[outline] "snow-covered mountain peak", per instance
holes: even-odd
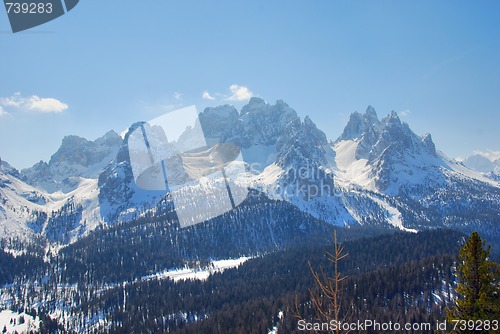
[[[249,103],[242,108],[240,113],[242,120],[245,119],[259,117],[269,117],[275,119],[284,118],[289,119],[298,117],[295,111],[287,104],[283,101],[279,100],[273,105],[267,103],[261,98],[254,97],[250,99]]]
[[[369,105],[366,110],[365,113],[365,117],[371,124],[375,124],[376,123],[379,121],[378,118],[375,108],[373,106]]]
[[[272,105],[259,98],[252,98],[249,103],[242,108],[239,119],[231,130],[232,132],[228,138],[233,138],[232,141],[244,148],[249,148],[256,145],[275,145],[279,137],[283,135],[288,124],[295,122],[300,120],[296,112],[285,103],[281,101],[276,102],[276,104]]]
[[[241,110],[240,115],[244,115],[253,111],[253,110],[257,110],[268,107],[269,106],[266,102],[266,101],[261,98],[257,97],[252,97],[249,101]]]
[[[373,162],[380,157],[382,153],[388,150],[400,155],[405,151],[411,154],[425,154],[436,155],[434,144],[430,135],[418,136],[409,128],[408,124],[401,121],[397,113],[393,111],[388,115],[379,121],[374,108],[369,106],[364,114],[356,112],[350,115],[350,119],[342,134],[336,142],[340,142],[346,140],[354,140],[358,142],[355,153],[357,159],[367,159]]]
[[[57,152],[52,156],[49,162],[49,165],[53,165],[58,163],[65,162],[69,164],[75,164],[87,167],[100,162],[105,157],[109,155],[121,144],[122,139],[115,131],[110,131],[103,136],[97,139],[93,142],[81,137],[72,135],[64,137],[61,145]]]
[[[53,155],[48,163],[41,161],[30,168],[25,169],[21,171],[21,176],[24,181],[31,185],[45,190],[51,193],[60,190],[67,192],[71,191],[77,187],[79,183],[79,178],[96,179],[101,171],[115,157],[123,139],[114,131],[110,131],[103,136],[93,141],[77,136],[67,136],[63,138],[61,145],[57,152]]]
[[[220,105],[222,106],[212,107],[206,107],[202,114],[207,117],[217,117],[222,119],[233,118],[238,118],[239,114],[237,110],[234,106],[230,105]]]
[[[208,145],[232,144],[241,154],[237,163],[248,171],[234,176],[235,183],[262,193],[270,198],[288,201],[304,212],[334,224],[388,224],[401,229],[414,229],[444,222],[461,226],[468,218],[467,209],[470,203],[486,208],[484,215],[476,219],[477,224],[488,224],[498,218],[499,184],[437,153],[431,135],[418,136],[393,112],[379,120],[375,109],[369,105],[364,114],[354,112],[341,135],[332,148],[324,134],[308,116],[302,120],[290,106],[281,100],[272,105],[259,98],[253,98],[240,111],[229,105],[206,109],[199,114],[199,123],[185,131],[174,145],[181,143],[200,125]],[[168,211],[174,207],[166,190],[144,190],[135,183],[129,153],[129,139],[132,133],[147,123],[138,122],[131,125],[123,139],[112,131],[92,142],[76,136],[65,137],[60,148],[47,163],[42,161],[19,173],[4,161],[0,165],[0,235],[2,230],[18,233],[25,231],[45,236],[50,240],[65,243],[92,229],[99,224],[126,221],[142,215],[154,215],[160,204],[168,202]],[[182,181],[182,170],[185,166],[179,154],[180,161],[165,160],[167,169]],[[182,199],[188,203],[198,188],[191,186]],[[182,189],[183,184],[173,182]]]
[[[277,142],[277,147],[278,155],[277,164],[283,167],[290,164],[294,164],[311,163],[318,163],[322,164],[326,163],[326,149],[328,146],[327,138],[324,132],[318,129],[312,120],[307,116],[302,123],[298,118],[293,122],[288,123],[286,129],[279,138]]]
[[[98,138],[93,142],[97,144],[97,145],[104,146],[115,146],[120,144],[121,142],[121,137],[119,134],[112,130],[110,130],[104,135]]]
[[[399,117],[396,111],[392,110],[387,116],[382,119],[382,122],[389,124],[389,123],[393,123],[400,124],[401,122]]]
[[[385,150],[391,145],[397,151],[402,154],[405,151],[416,154],[422,153],[422,139],[413,132],[409,127],[407,123],[401,122],[396,112],[392,111],[390,115],[387,116],[381,121],[382,127],[375,144],[373,148],[370,152],[370,160],[374,160],[376,158]],[[432,143],[432,139],[428,136],[426,139],[426,149]]]
[[[375,190],[397,194],[402,186],[420,182],[424,179],[435,179],[435,182],[444,182],[442,174],[436,171],[445,165],[436,154],[436,149],[430,134],[426,134],[420,137],[411,130],[407,123],[401,121],[397,113],[393,111],[379,121],[373,108],[369,106],[365,114],[353,113],[342,135],[337,141],[335,147],[339,156],[339,160],[344,171],[352,167],[352,171],[346,174],[339,173],[351,177],[361,186],[368,186]],[[353,157],[343,155],[355,153]]]
[[[239,116],[239,113],[234,106],[228,105],[222,105],[224,106],[210,107],[205,109],[199,116],[200,123],[203,129],[203,132],[208,143],[214,143],[224,141],[234,136],[236,129]]]
[[[380,122],[378,118],[377,114],[375,110],[372,106],[368,106],[366,112],[363,114],[356,112],[352,113],[348,123],[344,129],[342,134],[337,140],[337,142],[344,140],[350,140],[366,138],[366,140],[371,140],[375,135],[374,131],[378,131]]]
[[[0,173],[2,173],[14,176],[14,177],[19,178],[20,174],[18,170],[10,165],[8,162],[0,159]]]
[[[90,142],[84,138],[78,136],[72,135],[68,135],[63,138],[61,145],[57,152],[50,158],[49,164],[52,164],[64,161],[69,162],[73,162],[78,163],[84,165],[88,165],[88,159],[83,148],[89,146]]]
[[[485,152],[477,151],[472,155],[464,159],[460,159],[461,163],[468,168],[480,173],[491,180],[498,182],[500,181],[500,151],[489,151]]]
[[[434,156],[436,156],[436,150],[435,145],[432,139],[431,134],[427,133],[428,134],[425,134],[421,137],[421,141],[423,146],[427,152],[428,153]]]

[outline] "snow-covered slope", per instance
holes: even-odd
[[[118,150],[122,142],[122,138],[114,131],[110,131],[93,142],[77,136],[67,136],[63,139],[59,150],[53,155],[48,163],[41,161],[30,168],[25,169],[21,171],[21,177],[26,183],[45,190],[51,193],[59,190],[67,193],[77,188],[79,184],[79,178],[96,179],[101,172],[116,156]]]
[[[32,187],[25,184],[16,177],[20,174],[6,162],[1,160],[0,165],[0,235],[3,237],[13,237],[24,236],[29,237],[32,232],[28,227],[26,223],[30,216],[31,210],[38,208],[47,203],[47,199],[42,194]]]
[[[353,113],[341,136],[333,143],[329,142],[324,134],[308,116],[302,120],[283,100],[272,105],[259,98],[253,98],[239,111],[229,105],[204,109],[199,118],[209,148],[196,154],[209,154],[212,149],[228,144],[238,148],[246,172],[231,174],[231,182],[242,189],[250,188],[270,198],[290,202],[300,210],[335,225],[383,225],[409,231],[440,226],[447,226],[464,230],[478,229],[500,238],[500,183],[447,157],[436,149],[430,135],[418,136],[394,112],[379,120],[374,108],[369,107],[364,114]],[[167,207],[173,211],[172,192],[168,196],[166,190],[146,190],[138,187],[134,179],[129,152],[129,135],[145,123],[135,123],[122,138],[112,131],[93,142],[74,136],[65,137],[60,148],[47,164],[42,162],[20,173],[5,162],[0,163],[0,236],[28,236],[36,234],[61,243],[69,243],[99,225],[131,220],[142,215],[153,215]],[[215,185],[222,178],[212,177],[183,189],[179,186],[183,178],[193,174],[193,154],[177,161],[175,174],[180,180],[174,180],[176,195],[180,200],[175,205],[189,205],[196,193],[203,190],[212,201],[210,206],[216,206],[224,200],[225,192],[208,194],[206,189],[216,189]],[[175,144],[181,146],[189,142],[191,129],[187,129]],[[175,168],[167,160],[165,168]]]
[[[44,235],[50,240],[66,243],[77,238],[87,231],[93,229],[102,222],[97,199],[98,193],[97,180],[91,179],[78,178],[78,182],[74,190],[66,193],[59,191],[49,193],[25,183],[19,179],[19,173],[10,167],[7,162],[2,161],[0,167],[0,236],[5,237],[30,238],[35,234]]]
[[[22,313],[18,313],[8,310],[2,310],[0,313],[0,328],[2,328],[2,333],[8,334],[13,333],[23,334],[34,333],[38,332],[40,329],[40,319],[37,317],[35,318],[30,315],[23,312]]]
[[[354,113],[344,131],[333,147],[336,153],[335,162],[335,183],[345,190],[349,189],[369,197],[377,196],[375,201],[383,206],[391,205],[387,209],[404,224],[413,228],[448,226],[468,231],[474,228],[491,232],[498,236],[500,221],[499,201],[500,201],[499,183],[467,168],[462,164],[448,158],[442,153],[436,150],[430,135],[418,136],[409,128],[408,124],[401,122],[395,111],[381,120],[379,120],[373,107],[369,107],[364,114]]]
[[[338,169],[337,177],[342,181],[356,184],[369,190],[382,192],[389,195],[395,196],[414,185],[432,184],[434,187],[438,185],[443,186],[447,180],[447,176],[463,176],[469,178],[473,182],[479,181],[498,187],[498,183],[494,182],[454,161],[445,157],[442,153],[437,151],[430,135],[417,136],[406,123],[401,122],[398,115],[394,112],[379,121],[373,106],[368,108],[365,114],[353,113],[343,133],[336,142],[334,148],[337,153],[336,161]]]

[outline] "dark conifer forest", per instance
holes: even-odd
[[[327,256],[333,245],[333,227],[282,204],[270,201],[261,208],[272,216],[272,225],[250,205],[238,213],[227,213],[238,217],[222,217],[217,220],[184,229],[178,228],[168,214],[161,219],[145,217],[133,222],[99,230],[63,249],[55,256],[46,255],[45,262],[34,253],[42,251],[34,248],[33,253],[15,257],[0,251],[2,294],[10,297],[11,309],[39,316],[42,321],[42,331],[49,333],[80,332],[103,333],[268,333],[274,327],[281,333],[298,333],[296,312],[304,319],[314,320],[307,289],[315,287],[310,268],[321,269],[328,275],[332,275],[332,267]],[[372,319],[404,323],[444,321],[446,307],[451,305],[455,297],[457,254],[467,236],[459,232],[440,229],[411,233],[384,228],[336,227],[337,235],[349,256],[340,263],[339,270],[348,277],[343,285],[342,301],[353,320]],[[207,269],[213,259],[241,257],[253,257],[237,268],[212,273],[206,280],[179,280],[148,276],[163,269],[185,267]],[[62,302],[67,316],[65,322],[53,320],[48,316]],[[259,234],[260,238],[245,238],[249,234]],[[235,221],[250,222],[252,216],[252,223],[231,224]]]

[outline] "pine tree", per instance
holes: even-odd
[[[500,266],[489,259],[490,247],[484,248],[486,242],[482,240],[477,232],[473,232],[464,246],[460,249],[459,258],[461,262],[458,267],[458,274],[459,282],[457,287],[457,291],[460,295],[453,307],[447,310],[447,317],[449,322],[456,320],[496,320],[500,319]]]

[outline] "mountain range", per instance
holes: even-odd
[[[430,134],[419,136],[393,112],[380,120],[373,106],[368,107],[365,113],[353,113],[340,136],[331,142],[309,117],[301,119],[293,109],[281,100],[271,105],[260,98],[253,98],[239,111],[231,105],[207,108],[199,114],[199,120],[208,144],[230,144],[239,148],[246,172],[230,180],[261,198],[263,203],[269,200],[288,203],[296,210],[326,223],[343,226],[377,226],[394,228],[410,232],[441,227],[447,227],[465,232],[479,230],[496,244],[500,244],[500,183],[495,173],[482,173],[471,169],[472,162],[459,162],[448,158],[436,148]],[[77,241],[97,228],[104,228],[143,217],[158,214],[168,206],[172,211],[175,206],[168,191],[142,189],[136,184],[131,163],[129,141],[131,134],[146,123],[140,122],[132,125],[123,137],[112,131],[92,142],[76,136],[65,136],[59,149],[48,162],[40,162],[29,168],[19,171],[4,161],[0,161],[0,237],[24,240],[40,237],[57,244],[65,245]],[[188,191],[179,195],[187,202],[191,197]],[[191,193],[201,189],[199,184],[188,189]]]
[[[462,159],[462,163],[467,167],[473,170],[478,171],[495,180],[500,180],[500,161],[499,152],[480,152],[465,158],[467,159]]]

